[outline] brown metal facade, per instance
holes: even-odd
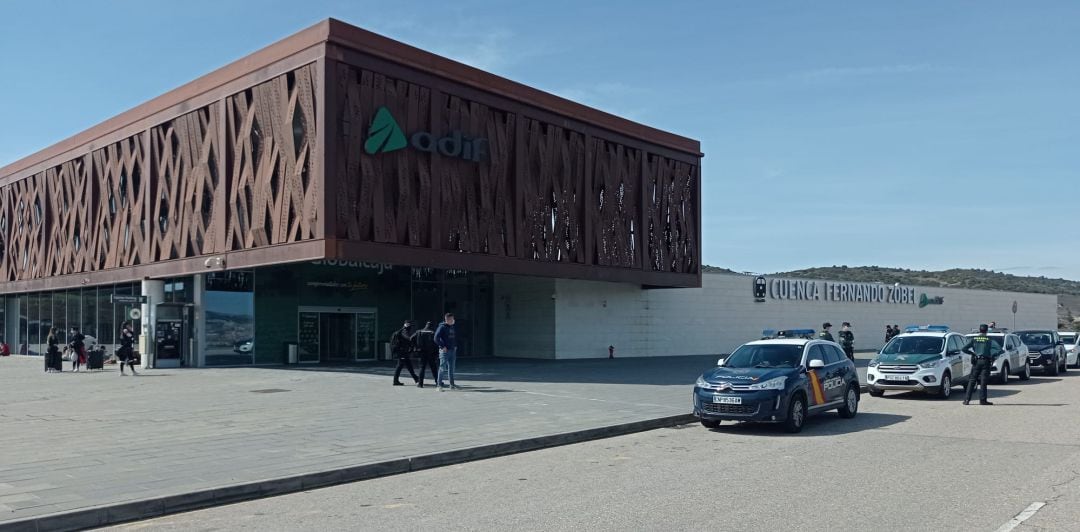
[[[700,144],[590,109],[330,19],[26,159],[0,169],[0,291],[14,293],[324,258],[388,262],[409,265],[627,282],[659,286],[700,286]],[[427,131],[432,140],[458,132],[483,141],[483,157],[455,157],[412,147],[370,154],[364,148],[378,109],[386,108],[406,135]]]

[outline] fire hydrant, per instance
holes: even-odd
[[[614,357],[614,350],[615,350],[614,346],[610,345],[609,345],[608,349],[609,353],[609,359],[613,359]]]

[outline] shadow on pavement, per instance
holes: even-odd
[[[875,400],[889,400],[896,399],[939,402],[962,402],[966,393],[963,388],[958,387],[953,390],[949,399],[943,399],[929,394],[917,392],[886,392],[885,396],[881,398],[872,398]],[[988,399],[1000,398],[1018,394],[1019,390],[1013,390],[996,388],[992,385],[987,390]],[[973,391],[973,400],[977,400],[979,393],[978,389]]]
[[[705,371],[716,366],[717,355],[694,356],[561,360],[532,360],[491,358],[487,359],[458,359],[456,378],[465,384],[491,382],[614,384],[627,384],[692,386],[697,378]],[[383,361],[357,365],[271,366],[260,368],[288,371],[302,371],[352,373],[392,378],[396,363]]]
[[[907,421],[912,416],[880,413],[858,413],[853,419],[843,419],[835,412],[826,412],[812,417],[807,420],[802,432],[790,436],[797,437],[813,437],[828,436],[882,428]],[[719,428],[711,430],[714,432],[744,435],[769,435],[786,434],[781,424],[745,422],[734,423],[724,422]]]

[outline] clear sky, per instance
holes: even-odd
[[[10,163],[329,16],[625,117],[703,141],[704,263],[763,273],[813,266],[874,265],[927,269],[969,267],[1080,280],[1080,240],[1075,222],[1080,208],[1080,1],[916,1],[894,2],[669,1],[325,1],[3,2],[0,20],[0,165]]]

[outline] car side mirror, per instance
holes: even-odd
[[[818,369],[823,368],[825,367],[825,363],[820,359],[814,359],[810,361],[809,365],[810,369]]]
[[[731,355],[729,354],[721,354],[720,357],[717,362],[717,366],[724,366],[726,362],[726,359]]]

